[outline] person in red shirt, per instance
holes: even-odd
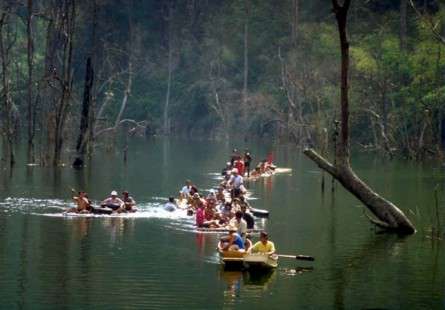
[[[243,160],[242,161],[241,157],[238,157],[236,161],[234,163],[234,167],[238,169],[238,171],[239,175],[244,176],[245,172],[245,166]]]

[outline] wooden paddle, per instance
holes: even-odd
[[[297,259],[297,260],[314,261],[315,259],[315,258],[311,256],[303,255],[293,255],[277,254],[278,257],[289,258]]]

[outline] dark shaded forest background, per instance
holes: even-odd
[[[113,144],[117,137],[160,134],[218,139],[239,138],[278,138],[327,150],[335,136],[339,109],[339,71],[340,55],[338,34],[330,2],[321,0],[290,0],[270,1],[248,0],[172,0],[168,1],[142,0],[117,1],[93,0],[0,0],[0,73],[1,119],[3,162],[15,163],[17,145],[26,146],[29,162],[59,165],[66,153],[82,158],[93,152],[95,146]],[[441,155],[442,145],[445,140],[445,2],[432,0],[354,0],[349,13],[349,28],[351,60],[350,77],[351,142],[354,147],[382,152],[390,156],[400,154],[412,158]]]

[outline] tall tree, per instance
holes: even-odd
[[[171,89],[172,77],[174,68],[173,63],[173,47],[174,49],[173,42],[173,2],[171,1],[168,5],[168,12],[167,17],[168,31],[167,29],[168,37],[167,47],[168,49],[168,69],[167,88],[165,96],[165,100],[163,116],[163,131],[165,135],[170,135],[170,127],[169,110],[171,93]]]
[[[407,47],[407,8],[408,0],[400,0],[400,28],[399,32],[400,42],[400,47],[402,51],[405,51]]]
[[[33,21],[33,0],[27,0],[27,11],[28,11],[26,23],[27,27],[27,58],[28,70],[27,93],[27,110],[28,132],[28,162],[32,163],[35,161],[34,152],[35,121],[35,115],[36,107],[34,107],[33,86],[34,55],[34,44]]]
[[[249,0],[244,0],[244,33],[243,37],[244,49],[244,57],[243,80],[243,87],[242,96],[243,110],[247,109],[248,91],[248,83],[249,61],[249,25],[249,14],[250,9]]]
[[[10,37],[9,32],[10,31],[9,22],[11,11],[11,7],[8,5],[2,9],[0,16],[0,53],[2,73],[3,101],[4,113],[5,117],[4,124],[4,134],[6,138],[6,148],[10,166],[13,166],[15,162],[15,157],[13,140],[14,130],[12,123],[12,107],[13,103],[12,101],[10,80],[9,71],[9,64],[10,66],[9,55],[10,46],[9,37]]]
[[[396,231],[403,234],[411,234],[415,232],[415,228],[403,212],[392,203],[379,195],[374,191],[354,173],[350,165],[349,130],[349,100],[348,96],[349,44],[346,30],[347,26],[347,18],[351,0],[345,0],[342,6],[337,0],[332,0],[333,9],[337,22],[340,40],[341,58],[341,92],[340,96],[341,114],[341,120],[340,137],[336,149],[334,165],[329,162],[312,149],[305,149],[303,153],[312,160],[322,169],[326,171],[339,181],[343,186],[367,206],[370,211],[378,218],[371,221],[384,228]]]

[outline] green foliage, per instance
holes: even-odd
[[[74,82],[69,121],[70,128],[76,128],[82,98],[85,60],[91,53],[95,59],[97,111],[105,100],[107,92],[115,95],[105,110],[103,126],[112,124],[120,108],[128,74],[128,62],[132,62],[134,73],[131,95],[123,117],[138,120],[149,120],[152,127],[161,127],[167,88],[169,46],[172,51],[173,67],[169,115],[173,130],[180,133],[215,136],[225,131],[261,134],[266,130],[273,134],[293,131],[288,125],[294,120],[300,128],[309,128],[292,134],[305,139],[309,136],[314,137],[324,126],[332,132],[332,120],[338,117],[340,51],[337,26],[331,12],[330,1],[300,1],[295,41],[293,37],[294,9],[292,0],[276,1],[242,0],[220,1],[98,1],[95,42],[92,37],[92,2],[82,0],[78,2],[73,61]],[[445,7],[433,4],[422,19],[412,9],[408,9],[407,22],[406,47],[401,49],[399,8],[395,3],[359,0],[350,12],[349,27],[351,64],[350,89],[353,140],[378,147],[381,140],[378,133],[383,123],[392,146],[403,150],[412,149],[425,124],[422,120],[425,108],[431,110],[432,124],[439,124],[445,98],[445,46],[434,34],[443,34]],[[26,8],[17,7],[11,22],[12,43],[10,68],[14,73],[14,104],[26,115],[26,80],[28,72],[26,53]],[[36,6],[44,13],[34,18],[34,91],[40,95],[40,109],[44,111],[47,99],[36,85],[45,85],[45,56],[47,52],[47,33],[54,2],[37,1]],[[248,23],[248,106],[241,106],[244,74],[244,25]],[[438,141],[440,134],[438,126],[429,128],[431,143]],[[215,91],[220,101],[220,113],[215,110]],[[397,138],[405,134],[408,127],[409,137]]]

